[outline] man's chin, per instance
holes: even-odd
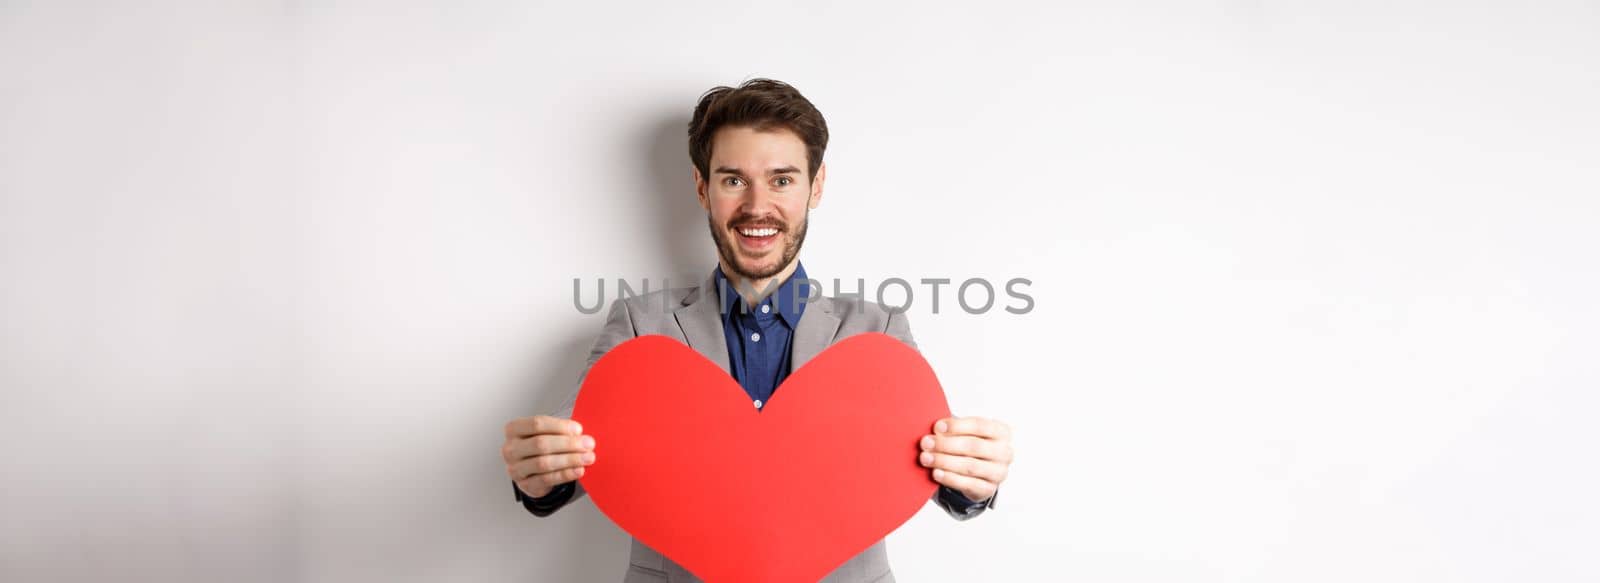
[[[741,257],[736,266],[741,273],[747,277],[757,278],[770,277],[781,270],[781,266],[777,265],[775,260],[757,261],[752,261],[747,258]]]
[[[741,273],[747,277],[754,278],[758,278],[769,277],[778,270],[773,266],[767,265],[739,265]]]

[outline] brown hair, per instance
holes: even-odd
[[[736,88],[724,86],[714,87],[701,95],[688,126],[690,158],[705,179],[710,180],[710,160],[712,152],[712,139],[717,130],[726,126],[750,127],[761,132],[780,127],[793,131],[806,144],[808,181],[814,178],[821,163],[828,139],[828,130],[823,116],[797,89],[783,82],[764,78],[746,80]]]

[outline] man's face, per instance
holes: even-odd
[[[806,176],[807,161],[805,143],[794,133],[782,127],[760,132],[747,127],[724,127],[713,135],[709,177],[703,177],[697,168],[695,174],[699,201],[708,214],[710,229],[723,263],[739,277],[756,280],[769,278],[781,273],[794,261],[805,237],[809,209],[819,204],[825,173],[825,163],[812,180]]]

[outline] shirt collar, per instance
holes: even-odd
[[[771,294],[763,302],[770,301],[791,329],[797,326],[806,305],[805,299],[809,298],[810,284],[802,263],[797,262],[795,271]],[[743,300],[731,282],[722,271],[720,265],[714,269],[714,284],[721,299],[722,314],[726,318],[733,316]]]

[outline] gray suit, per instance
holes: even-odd
[[[665,335],[683,342],[725,370],[730,370],[729,354],[720,317],[720,302],[710,277],[699,287],[664,290],[613,302],[603,328],[590,351],[585,371],[610,349],[625,341],[641,335]],[[884,332],[915,348],[905,315],[855,297],[818,297],[808,302],[792,338],[791,369],[798,369],[831,344],[852,335],[867,332]],[[699,580],[682,567],[635,539],[632,543],[629,567],[623,583],[691,582]],[[834,583],[889,583],[895,581],[887,557],[885,542],[881,540],[833,570],[823,581]],[[945,503],[935,494],[934,501],[959,520],[965,520],[992,506],[992,501],[965,515]],[[573,390],[555,416],[570,417],[577,393]],[[584,494],[580,481],[571,500]]]

